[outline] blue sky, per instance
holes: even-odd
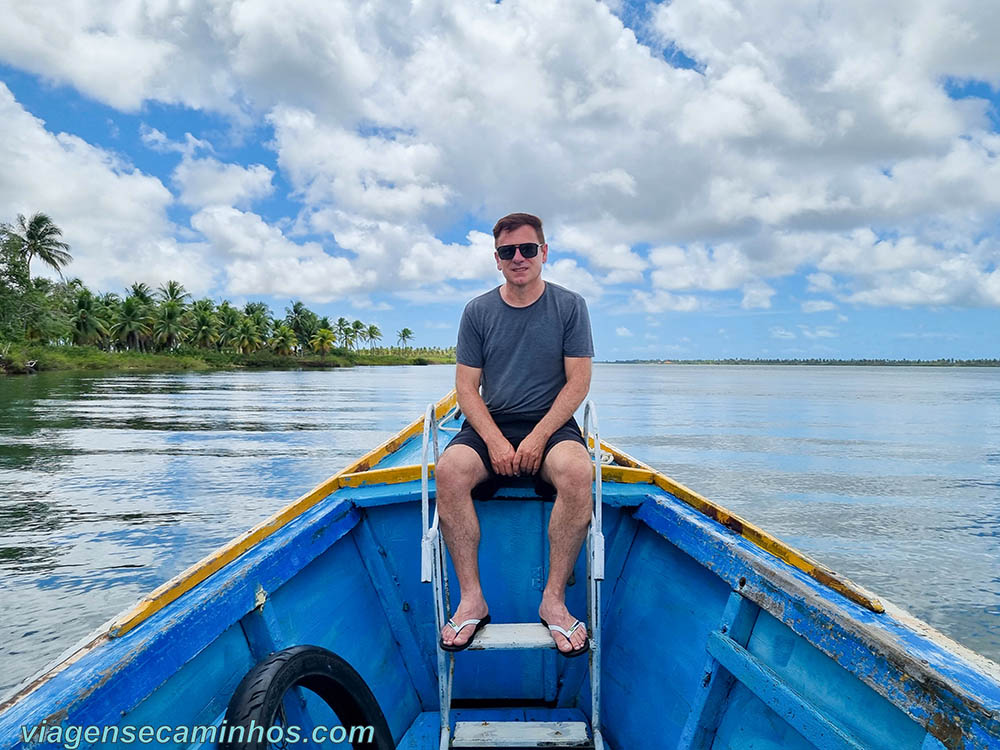
[[[282,13],[263,0],[197,0],[174,6],[80,1],[72,4],[42,2],[14,8],[0,35],[0,220],[44,210],[63,228],[76,259],[69,270],[95,289],[120,291],[133,281],[181,280],[197,296],[266,301],[277,314],[295,298],[322,314],[377,323],[387,335],[408,325],[421,345],[451,346],[464,301],[501,282],[491,258],[491,226],[505,212],[525,209],[543,216],[551,251],[545,277],[583,293],[590,306],[598,358],[850,357],[998,357],[1000,293],[1000,54],[993,43],[1000,21],[977,4],[846,1],[835,6],[780,0],[754,5],[676,0],[670,4],[539,2],[423,3],[402,10],[386,3],[288,1]]]

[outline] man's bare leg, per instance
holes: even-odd
[[[468,445],[453,445],[442,454],[435,469],[436,495],[441,529],[458,578],[460,589],[460,603],[451,618],[458,624],[470,619],[480,619],[488,615],[488,607],[481,589],[478,562],[478,550],[480,538],[480,527],[471,496],[473,487],[488,477],[487,472],[478,453]],[[445,626],[440,635],[446,645],[463,645],[469,640],[475,628],[469,626],[456,633],[452,627]]]
[[[570,614],[565,604],[566,585],[586,535],[592,512],[592,464],[588,452],[584,446],[574,441],[563,441],[554,446],[544,460],[541,472],[543,478],[556,488],[557,494],[551,515],[548,533],[550,545],[549,572],[538,615],[549,624],[568,630],[577,619]],[[551,632],[558,648],[564,652],[578,649],[584,645],[588,633],[581,626],[574,632],[569,640],[559,633]]]

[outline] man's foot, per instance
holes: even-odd
[[[467,645],[478,628],[475,624],[469,624],[457,631],[450,625],[446,624],[443,628],[440,635],[442,645],[448,650],[452,648],[461,648]],[[470,620],[483,620],[488,617],[488,606],[483,598],[476,602],[467,603],[463,599],[450,620],[458,626]]]
[[[539,616],[543,623],[548,627],[559,651],[567,655],[577,655],[585,652],[588,645],[587,627],[581,623],[574,628],[578,620],[570,614],[563,602],[554,601],[548,602],[544,599],[539,608]],[[568,632],[568,636],[550,628],[555,626]]]

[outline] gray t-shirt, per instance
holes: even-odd
[[[503,301],[498,287],[470,301],[465,308],[459,328],[456,356],[458,363],[482,369],[482,396],[492,415],[523,415],[540,418],[548,411],[566,381],[563,357],[593,357],[594,352],[587,306],[582,296],[550,282],[545,282],[545,288],[538,300],[526,307],[514,307]]]

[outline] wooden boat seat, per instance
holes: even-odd
[[[500,489],[511,488],[516,488],[520,490],[532,490],[539,499],[551,501],[555,498],[556,492],[554,487],[539,476],[512,477],[499,476],[489,478],[474,487],[471,494],[474,500],[503,499],[495,497]],[[518,498],[523,497],[522,493],[518,493]]]

